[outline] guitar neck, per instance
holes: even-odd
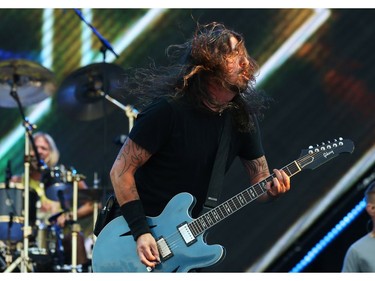
[[[210,228],[226,218],[233,214],[240,209],[258,198],[262,195],[267,191],[266,187],[267,183],[272,182],[275,177],[275,174],[271,174],[270,176],[259,182],[247,188],[243,191],[232,197],[211,210],[200,216],[196,219],[189,223],[189,227],[195,237],[203,233]],[[301,167],[297,162],[299,160],[295,160],[281,169],[290,177],[294,176],[301,171]]]

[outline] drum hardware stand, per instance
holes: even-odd
[[[94,230],[96,222],[96,221],[98,214],[99,203],[97,199],[98,198],[95,198],[93,206],[93,230]],[[101,181],[98,179],[98,175],[96,171],[94,174],[93,190],[94,189],[98,189],[98,183]],[[93,234],[92,233],[93,245],[94,245],[96,241],[96,236]],[[91,260],[91,257],[90,258]]]
[[[10,94],[16,101],[23,119],[24,120],[23,125],[25,128],[25,148],[24,171],[24,217],[23,240],[23,251],[21,251],[21,256],[16,259],[7,269],[5,272],[12,272],[15,267],[21,264],[21,272],[25,273],[32,270],[32,265],[29,258],[28,254],[29,250],[29,237],[32,233],[32,229],[29,224],[29,175],[31,158],[30,155],[30,147],[29,140],[31,140],[38,162],[40,161],[35,144],[33,141],[32,130],[36,128],[36,126],[30,123],[25,117],[20,100],[19,100],[17,92],[17,87],[16,85],[19,79],[18,75],[14,75],[11,87],[11,91]]]
[[[33,270],[28,254],[29,250],[29,237],[32,233],[32,230],[29,224],[29,170],[30,166],[29,141],[28,137],[30,133],[34,126],[25,119],[24,125],[26,129],[25,140],[25,157],[24,166],[25,170],[24,177],[24,217],[23,240],[23,251],[21,251],[21,256],[16,259],[4,272],[12,272],[17,265],[21,264],[21,273],[26,273]]]
[[[11,251],[11,230],[13,223],[13,212],[9,212],[9,218],[7,234],[7,242],[5,256],[5,261],[7,266],[8,266],[12,263],[13,259],[13,257]],[[10,181],[12,177],[11,168],[11,164],[9,159],[8,161],[6,171],[6,177],[5,184],[5,188],[8,189],[10,188]],[[13,202],[12,204],[12,205],[14,209]]]
[[[132,128],[134,123],[134,119],[136,118],[139,113],[133,106],[129,105],[124,106],[124,105],[115,99],[106,94],[102,91],[100,91],[101,96],[102,96],[123,110],[124,110],[129,120],[129,133]]]
[[[13,261],[13,257],[11,251],[11,229],[13,222],[13,213],[9,213],[9,218],[8,227],[8,231],[7,238],[8,236],[7,243],[5,257],[5,262],[6,260],[7,267],[9,267]],[[7,180],[7,185],[9,188],[9,183]]]
[[[5,261],[1,255],[0,257],[0,272],[3,272],[7,266],[7,264],[6,259]]]
[[[77,173],[69,171],[67,173],[67,181],[69,182],[73,181],[73,208],[72,212],[73,216],[72,233],[72,248],[71,259],[72,265],[71,270],[73,273],[77,273],[77,267],[78,269],[77,262],[77,240],[79,232],[81,231],[80,226],[77,221],[78,217],[77,215],[78,207],[78,183],[80,180],[84,180],[86,177]]]

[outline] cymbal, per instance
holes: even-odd
[[[79,69],[70,74],[62,83],[59,88],[57,94],[57,100],[58,104],[66,114],[74,119],[85,121],[95,120],[102,117],[107,113],[113,111],[115,107],[105,99],[105,95],[113,96],[115,91],[121,88],[122,81],[126,79],[124,69],[116,64],[106,63],[94,63]]]
[[[98,188],[99,189],[79,189],[78,192],[78,198],[81,200],[86,200],[99,201],[102,195],[103,190]]]
[[[55,82],[54,75],[51,71],[37,63],[28,60],[20,59],[9,59],[11,60],[0,61],[0,107],[13,108],[19,106],[15,100],[10,94],[13,85],[15,87],[18,97],[22,106],[29,106],[37,103],[52,95],[55,90]]]
[[[45,186],[45,193],[47,198],[54,201],[68,201],[72,199],[73,194],[73,190],[72,183],[57,183],[47,186]]]
[[[59,183],[47,187],[45,192],[47,197],[51,200],[56,201],[61,201],[61,199],[65,202],[68,201],[72,200],[73,196],[73,189],[72,184],[66,183]],[[79,200],[88,201],[86,200],[95,201],[99,201],[102,195],[102,189],[79,189],[78,192],[78,198]],[[59,195],[61,198],[60,200]]]

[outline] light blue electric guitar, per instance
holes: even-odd
[[[272,181],[274,174],[264,180],[251,186],[202,215],[195,219],[191,218],[191,211],[195,203],[195,199],[190,193],[181,193],[172,198],[159,216],[147,218],[153,235],[156,239],[161,259],[160,263],[151,272],[187,272],[192,269],[211,266],[224,257],[224,248],[220,245],[207,245],[204,239],[205,232],[209,229],[259,197],[267,191],[265,187],[267,183]],[[135,242],[124,218],[120,215],[105,226],[98,236],[93,249],[92,258],[92,267],[94,272],[147,272],[152,270],[141,263],[137,254]],[[290,177],[305,169],[314,169],[343,153],[352,153],[354,146],[353,141],[340,139],[303,150],[299,158],[282,168]]]

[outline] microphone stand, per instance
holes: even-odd
[[[95,34],[102,44],[102,46],[101,50],[103,53],[103,59],[105,62],[105,54],[106,50],[110,50],[116,57],[117,58],[120,56],[115,52],[110,44],[90,23],[89,24],[86,20],[79,9],[74,9],[75,12],[84,23],[90,27],[94,34]]]

